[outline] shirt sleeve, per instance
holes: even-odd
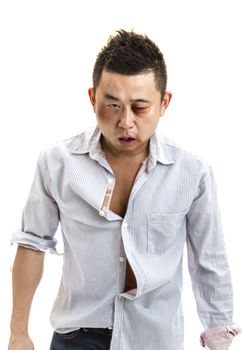
[[[206,172],[202,178],[199,185],[198,192],[187,215],[187,237],[188,267],[191,278],[193,291],[196,299],[198,315],[206,331],[203,335],[203,338],[209,335],[211,339],[211,329],[218,329],[218,338],[223,340],[226,336],[225,328],[233,324],[232,318],[233,312],[233,297],[232,284],[228,261],[226,253],[224,238],[218,205],[215,180],[211,167],[208,167]],[[212,348],[218,350],[224,350],[228,348],[220,346]],[[228,335],[228,341],[232,340],[231,335]]]
[[[59,223],[59,212],[57,204],[52,195],[50,187],[50,182],[46,157],[44,152],[39,155],[34,178],[27,201],[24,208],[22,216],[22,222],[21,229],[14,232],[11,240],[11,244],[16,243],[36,250],[45,251],[49,251],[56,254],[56,245],[57,241],[54,237]]]

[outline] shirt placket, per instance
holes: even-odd
[[[108,211],[109,206],[111,199],[112,192],[113,190],[112,186],[113,182],[114,181],[112,177],[111,177],[107,179],[106,190],[106,191],[101,208],[99,210],[99,215],[101,216],[105,216],[105,215]]]
[[[110,348],[110,350],[118,350],[122,349],[121,344],[122,326],[123,314],[123,310],[124,298],[122,295],[118,295],[115,299],[115,304],[114,321],[112,338]]]
[[[132,239],[131,238],[131,234],[132,234],[130,229],[131,223],[133,216],[133,206],[132,204],[135,196],[143,185],[147,180],[149,175],[146,169],[146,160],[142,166],[138,174],[134,185],[131,192],[128,204],[127,212],[122,224],[122,234],[124,246],[125,251],[130,264],[135,274],[137,282],[137,291],[136,295],[137,297],[141,295],[143,291],[146,287],[146,279],[144,275],[143,271],[141,267],[133,257],[133,247],[131,244]]]
[[[130,233],[128,221],[132,216],[132,202],[136,194],[147,179],[148,175],[146,171],[146,162],[145,162],[139,172],[134,185],[128,202],[128,206],[126,216],[125,216],[121,227],[123,240],[127,256],[133,268],[137,267],[136,268],[137,274],[135,275],[140,275],[141,278],[137,278],[138,287],[137,296],[142,294],[143,287],[146,282],[141,269],[140,266],[135,265],[136,263],[133,259],[133,250],[130,245],[130,241],[129,237]],[[117,297],[115,298],[114,307],[114,316],[113,333],[110,350],[118,350],[122,349],[122,343],[121,339],[123,334],[123,310],[124,302],[126,302],[126,299],[134,299],[134,296],[131,296],[127,293],[117,294]]]

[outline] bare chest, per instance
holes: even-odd
[[[114,187],[110,204],[110,210],[119,215],[123,218],[126,212],[128,202],[132,187],[133,187],[134,179],[130,181],[125,181],[121,179],[116,179],[116,182]]]
[[[116,181],[115,182],[114,188],[112,192],[112,196],[110,202],[109,209],[113,212],[122,217],[124,217],[126,213],[127,209],[128,202],[132,188],[134,184],[136,177],[141,165],[140,164],[133,167],[129,166],[125,167],[120,167],[112,166]],[[126,269],[125,288],[124,286],[125,291],[136,288],[136,279],[133,271],[128,261],[126,263]]]
[[[135,167],[125,167],[121,168],[113,167],[113,169],[115,177],[115,184],[111,195],[112,195],[110,202],[109,209],[115,213],[122,217],[124,217],[127,209],[128,202],[132,188],[134,184],[135,179],[138,172],[139,168],[134,166]]]

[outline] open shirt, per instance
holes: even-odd
[[[157,130],[150,140],[149,153],[137,175],[131,191],[125,216],[121,217],[108,209],[116,179],[100,145],[101,131],[97,127],[83,132],[76,136],[48,147],[40,154],[37,164],[35,176],[23,213],[22,228],[14,233],[12,241],[32,249],[55,252],[56,241],[55,234],[60,223],[64,243],[63,272],[58,294],[51,313],[51,324],[57,332],[64,333],[83,327],[92,327],[113,328],[110,350],[183,350],[183,317],[181,301],[182,293],[182,260],[185,243],[187,244],[189,270],[197,306],[197,310],[204,329],[232,326],[232,288],[216,194],[216,188],[212,170],[208,164],[180,148],[166,138]],[[136,290],[124,291],[127,258],[136,277],[137,286]]]

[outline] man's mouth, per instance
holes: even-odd
[[[133,137],[119,137],[119,141],[122,146],[133,146],[135,143],[136,139]]]
[[[132,137],[120,137],[119,140],[122,141],[126,142],[133,141],[136,139]]]

